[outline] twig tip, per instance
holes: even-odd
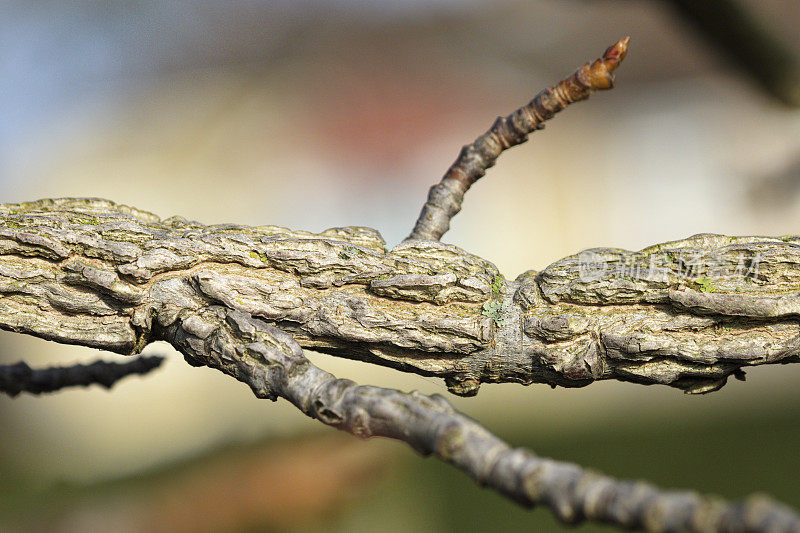
[[[607,48],[602,57],[592,63],[585,66],[582,70],[582,76],[592,90],[603,90],[612,88],[614,84],[614,80],[613,73],[626,56],[630,37],[624,37],[608,48]]]

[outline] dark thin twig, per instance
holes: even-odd
[[[594,91],[613,88],[613,72],[626,55],[629,38],[626,37],[608,48],[601,58],[586,64],[553,87],[542,91],[529,103],[505,117],[499,117],[489,131],[477,138],[472,144],[464,146],[459,156],[439,183],[432,187],[414,228],[406,240],[420,239],[437,240],[449,229],[449,220],[460,211],[464,195],[471,185],[483,176],[488,168],[494,165],[502,151],[526,141],[529,133],[544,127],[543,122],[549,119],[572,103],[587,99]]]
[[[0,391],[13,397],[22,392],[28,392],[34,394],[57,391],[65,387],[78,386],[88,386],[92,384],[99,384],[106,388],[110,388],[119,380],[129,375],[136,374],[144,375],[159,367],[164,360],[163,356],[139,356],[131,361],[122,363],[99,360],[87,365],[82,364],[60,367],[56,366],[40,369],[33,369],[25,362],[0,366]]]

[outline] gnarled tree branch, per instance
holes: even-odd
[[[153,214],[100,199],[57,199],[0,206],[0,328],[126,354],[135,354],[152,341],[165,340],[180,350],[190,364],[218,369],[248,384],[259,398],[285,398],[310,417],[360,436],[388,436],[454,464],[477,480],[524,504],[549,506],[563,521],[594,520],[655,531],[800,531],[800,517],[792,510],[761,498],[734,505],[686,492],[662,491],[642,483],[625,482],[513,449],[475,422],[453,410],[443,398],[357,385],[316,368],[301,354],[304,348],[444,378],[451,392],[471,396],[483,382],[543,383],[582,387],[602,378],[668,385],[693,393],[715,390],[749,366],[800,361],[800,237],[734,237],[702,235],[633,252],[599,248],[558,261],[540,272],[530,271],[509,282],[492,263],[437,240],[410,240],[389,251],[377,231],[358,227],[335,228],[316,234],[269,226],[205,225],[175,217],[163,220]],[[459,201],[466,188],[454,192],[448,202]]]

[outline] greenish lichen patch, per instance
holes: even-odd
[[[357,257],[362,254],[356,247],[347,245],[338,253],[338,257],[343,260],[350,260]]]
[[[100,232],[100,235],[104,238],[116,242],[125,242],[140,246],[149,241],[152,240],[152,236],[146,233],[142,233],[128,230],[112,229],[108,229]]]
[[[97,218],[92,216],[81,213],[73,213],[68,216],[68,220],[71,224],[80,225],[91,225],[96,226],[100,224]]]
[[[700,292],[704,292],[711,293],[715,292],[716,290],[711,279],[705,277],[701,277],[694,280]]]
[[[491,287],[492,289],[493,298],[499,297],[501,291],[504,283],[504,278],[501,274],[497,274],[493,279]]]
[[[505,282],[504,277],[500,274],[496,274],[493,278],[491,283],[492,295],[492,299],[484,303],[482,306],[481,314],[492,319],[498,327],[504,323],[505,306],[502,300],[502,290]]]
[[[497,300],[493,300],[483,304],[481,314],[489,318],[493,319],[496,325],[499,326],[503,325],[505,311],[503,303]]]
[[[249,255],[253,258],[256,259],[260,260],[263,262],[268,262],[268,258],[267,254],[251,250]]]

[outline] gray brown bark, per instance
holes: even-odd
[[[797,238],[698,236],[633,252],[600,248],[560,260],[540,272],[528,271],[511,282],[504,279],[493,264],[451,245],[433,241],[410,241],[387,251],[378,233],[366,228],[336,228],[317,235],[273,227],[207,226],[177,218],[162,221],[153,215],[102,200],[64,199],[0,206],[0,327],[62,342],[75,343],[125,354],[137,352],[185,313],[213,303],[257,316],[293,335],[303,348],[367,361],[445,379],[451,392],[470,396],[483,383],[514,382],[581,387],[602,378],[668,385],[693,393],[714,390],[752,365],[798,362],[800,331],[796,318],[800,310],[800,249]]]

